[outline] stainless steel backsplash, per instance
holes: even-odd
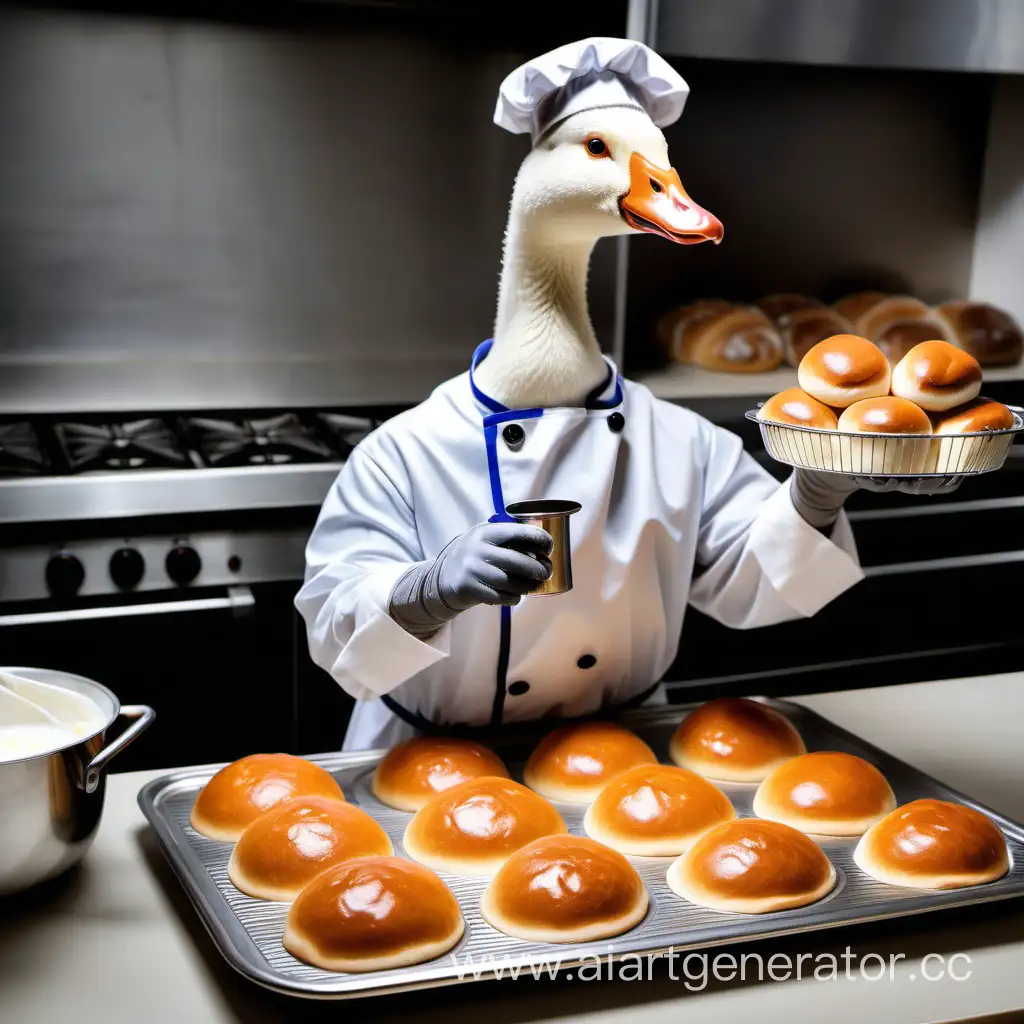
[[[415,402],[440,380],[460,371],[492,325],[508,197],[526,143],[491,124],[498,82],[533,49],[384,25],[261,26],[22,8],[0,12],[0,412]],[[967,286],[988,98],[986,78],[681,62],[695,92],[681,123],[669,131],[673,157],[692,195],[724,219],[727,242],[717,250],[676,248],[653,238],[634,241],[630,264],[629,346],[641,341],[649,311],[679,293],[813,288],[864,266],[937,296]],[[601,243],[591,277],[592,310],[599,335],[608,344],[614,320],[614,245]]]

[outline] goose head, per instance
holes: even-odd
[[[631,233],[651,233],[681,245],[721,241],[724,232],[720,220],[689,197],[669,159],[665,136],[644,111],[627,106],[585,110],[567,117],[540,138],[525,159],[516,178],[511,211],[527,234],[542,243],[593,244],[598,238]]]

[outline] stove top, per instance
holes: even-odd
[[[293,413],[285,413],[267,418],[215,419],[198,417],[185,420],[187,433],[206,464],[213,467],[258,466],[326,462],[332,461],[347,453],[334,450],[314,433],[314,426]]]
[[[332,411],[271,410],[210,415],[170,414],[126,418],[94,415],[0,420],[0,523],[27,523],[312,506],[319,504],[354,446],[377,425],[373,420]]]
[[[29,422],[17,421],[0,425],[0,478],[42,475],[50,472],[50,460],[38,434]]]
[[[193,464],[189,454],[180,443],[174,430],[159,418],[147,418],[128,422],[60,422],[53,425],[53,432],[60,446],[68,471],[75,473],[95,471],[125,471],[151,469],[186,468]]]

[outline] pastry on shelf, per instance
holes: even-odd
[[[1024,354],[1024,335],[1018,322],[1008,313],[988,303],[973,301],[950,301],[936,307],[936,311],[949,326],[952,341],[974,357],[983,366],[1001,366],[1018,364]]]

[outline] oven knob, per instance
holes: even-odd
[[[73,597],[77,593],[85,579],[85,571],[81,562],[77,557],[67,554],[59,554],[52,557],[47,564],[45,572],[46,582],[51,595],[61,598]]]
[[[135,549],[125,547],[117,550],[112,554],[109,563],[109,574],[114,583],[122,590],[130,590],[136,587],[142,579],[145,571],[145,562],[143,556]]]
[[[179,585],[185,585],[191,583],[198,575],[201,569],[201,560],[199,554],[191,547],[182,545],[174,548],[167,555],[165,565],[167,574],[172,581]]]

